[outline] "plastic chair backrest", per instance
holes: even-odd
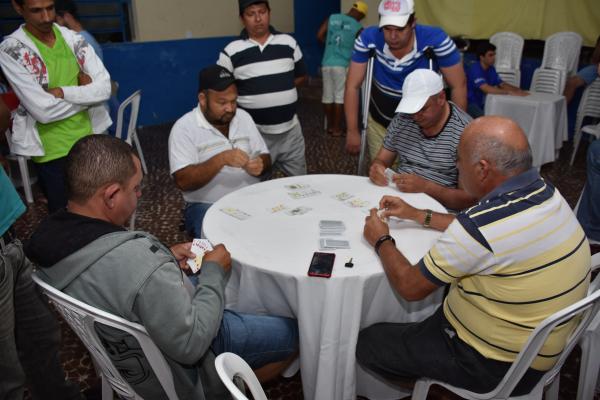
[[[521,75],[520,70],[514,70],[510,71],[506,70],[507,71],[497,71],[498,74],[502,80],[502,81],[517,87],[520,87],[521,83]]]
[[[556,94],[562,94],[565,82],[565,72],[560,70],[555,70],[543,68],[537,68],[534,72],[530,89],[532,92],[536,92]]]
[[[94,326],[96,323],[118,329],[132,335],[138,342],[148,362],[162,386],[169,400],[178,400],[175,390],[171,370],[161,352],[148,335],[144,327],[98,309],[69,296],[45,282],[35,273],[31,276],[34,281],[50,299],[59,312],[81,340],[90,353],[96,366],[100,370],[103,380],[106,379],[118,396],[130,399],[142,399],[132,388],[119,372],[112,362],[98,335]]]
[[[115,136],[125,141],[131,145],[132,143],[134,133],[136,129],[141,95],[141,90],[137,90],[120,104],[118,110],[116,131]],[[126,108],[131,104],[131,111],[129,115],[129,120],[125,136],[123,131],[124,115]]]
[[[510,32],[499,32],[490,37],[490,42],[496,46],[496,54],[495,67],[497,71],[516,70],[520,70],[520,65],[524,43],[524,39],[518,34]]]
[[[582,44],[582,38],[577,32],[558,32],[546,38],[542,63],[542,68],[563,70],[570,76],[576,73]]]
[[[597,289],[600,285],[600,278],[597,277],[592,283],[590,287],[590,294],[583,299],[548,317],[533,331],[517,358],[498,386],[494,391],[497,398],[508,398],[537,355],[540,349],[545,342],[548,336],[556,326],[579,315],[582,315],[579,323],[567,340],[564,348],[555,365],[544,376],[542,380],[549,383],[559,372],[571,351],[600,308],[600,290]]]
[[[261,385],[256,376],[248,364],[240,357],[233,353],[225,352],[216,357],[215,365],[218,375],[235,400],[249,400],[236,385],[233,381],[234,377],[239,377],[245,382],[253,396],[254,400],[268,400]]]
[[[585,89],[583,93],[578,107],[574,132],[577,134],[582,127],[583,119],[587,116],[596,118],[600,118],[600,78],[597,78],[589,85]]]

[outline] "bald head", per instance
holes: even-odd
[[[467,126],[462,134],[459,149],[459,154],[470,159],[473,164],[485,159],[499,173],[507,177],[513,176],[529,170],[532,165],[531,150],[527,138],[519,125],[509,118],[497,116],[485,116],[476,119]]]

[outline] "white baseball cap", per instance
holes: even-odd
[[[442,77],[437,73],[429,69],[417,69],[409,74],[405,79],[402,88],[403,96],[395,112],[407,114],[413,114],[422,109],[429,97],[438,94],[444,89]]]
[[[379,27],[390,25],[402,28],[407,24],[410,15],[414,13],[414,0],[381,0],[378,10],[380,17]]]

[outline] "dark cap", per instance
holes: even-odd
[[[199,76],[199,91],[201,91],[209,89],[217,91],[222,91],[226,89],[231,85],[235,83],[235,79],[231,72],[219,65],[212,65],[201,70]]]
[[[239,14],[242,15],[245,9],[250,6],[256,4],[262,3],[269,5],[268,1],[264,0],[238,0],[239,2]]]

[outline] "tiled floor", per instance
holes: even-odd
[[[150,173],[144,179],[143,196],[139,205],[135,228],[151,232],[168,245],[187,240],[186,236],[180,228],[182,215],[181,210],[183,202],[180,194],[173,184],[168,172],[167,141],[171,124],[141,128],[139,134]],[[306,141],[306,150],[309,174],[335,173],[352,174],[356,171],[357,157],[348,156],[344,151],[344,138],[333,138],[323,132],[323,116],[320,103],[320,90],[316,87],[308,87],[301,91],[299,113]],[[542,175],[559,188],[572,207],[577,200],[585,179],[585,153],[586,147],[583,143],[574,167],[568,167],[571,144],[565,144],[558,161],[542,167]],[[80,382],[89,395],[97,394],[98,384],[89,356],[78,340],[64,323],[63,328],[62,360],[69,377]],[[269,399],[302,399],[302,391],[300,373],[290,379],[280,379],[265,386]],[[560,400],[575,399],[579,358],[579,351],[574,351],[561,375]],[[17,224],[17,230],[20,237],[27,238],[45,213],[45,205],[38,200]],[[450,395],[437,395],[430,398],[456,398]],[[39,194],[36,189],[36,194],[39,200]]]

